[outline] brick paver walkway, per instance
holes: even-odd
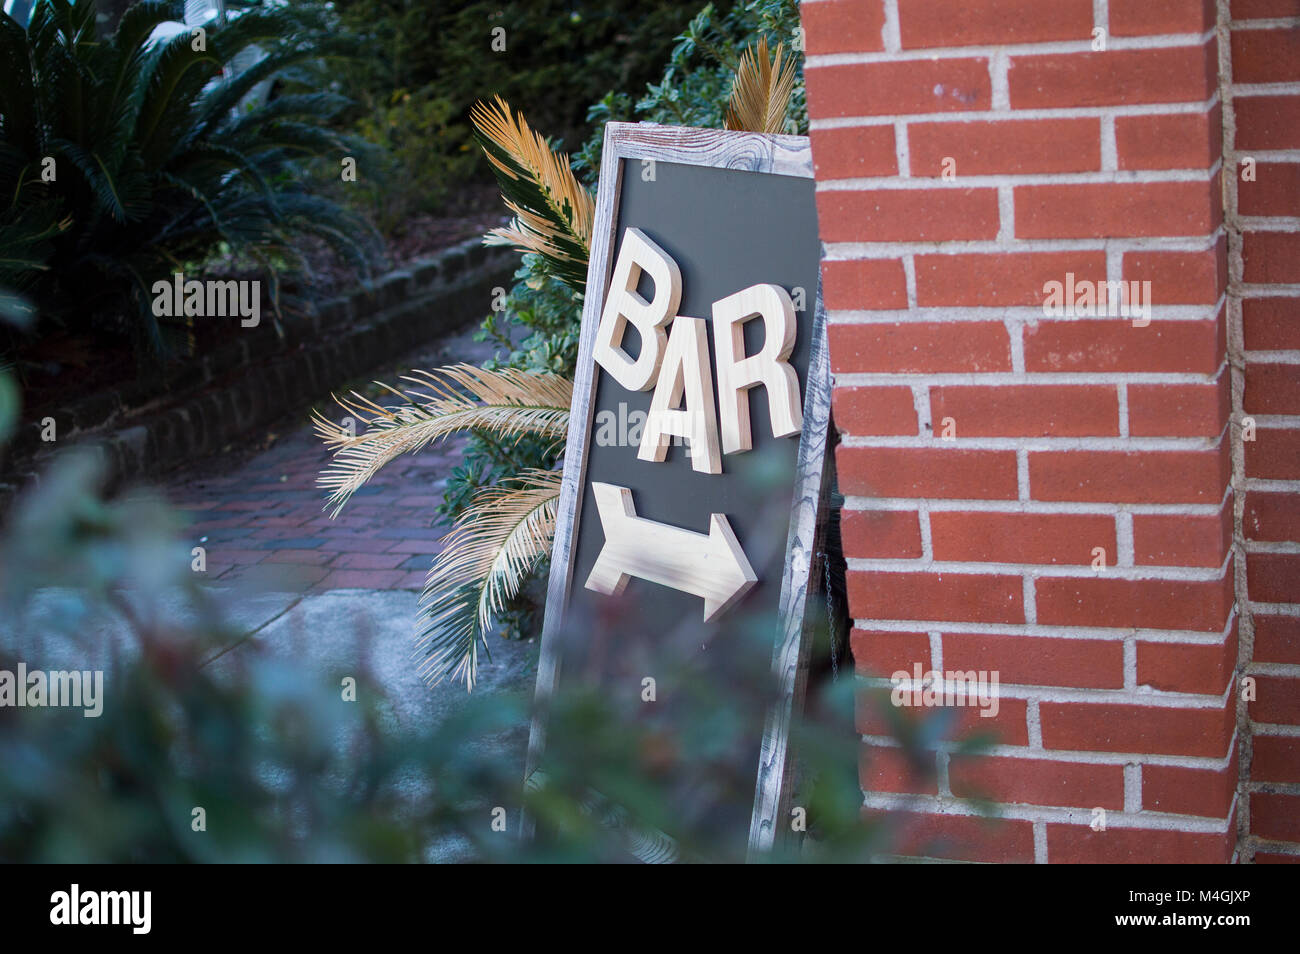
[[[324,508],[325,494],[315,483],[331,457],[312,430],[305,411],[283,421],[273,432],[252,437],[248,448],[228,448],[226,455],[201,460],[161,481],[167,497],[193,519],[188,535],[206,550],[206,579],[225,583],[237,580],[258,588],[304,592],[349,588],[374,589],[421,589],[446,527],[433,526],[445,479],[459,459],[465,440],[455,439],[392,462],[354,496],[334,520]],[[460,361],[479,362],[492,354],[490,346],[473,341],[470,328],[404,357],[369,377],[395,384],[402,373]],[[337,405],[320,403],[323,412],[342,417]]]

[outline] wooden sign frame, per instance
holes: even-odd
[[[549,704],[560,680],[559,634],[570,599],[578,522],[586,480],[597,381],[593,351],[602,307],[609,288],[625,162],[647,160],[813,179],[811,148],[807,137],[748,133],[647,124],[609,122],[606,128],[593,231],[561,492],[559,499],[526,770],[530,779],[540,764],[545,744]],[[777,700],[768,710],[758,766],[748,842],[749,859],[758,860],[788,834],[793,765],[789,736],[792,722],[803,701],[813,634],[804,608],[819,579],[829,472],[824,465],[828,439],[831,391],[825,315],[819,280],[812,316],[813,324],[785,561],[778,604],[780,617],[771,662]]]

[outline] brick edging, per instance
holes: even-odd
[[[485,246],[475,238],[381,276],[350,293],[321,303],[312,313],[285,324],[282,337],[269,322],[241,331],[230,344],[169,375],[167,392],[160,396],[137,384],[88,395],[55,415],[58,440],[48,445],[28,443],[11,451],[0,487],[0,513],[22,486],[37,480],[53,454],[71,445],[97,447],[103,455],[110,486],[171,468],[195,456],[213,453],[249,432],[325,396],[351,378],[368,371],[434,337],[447,333],[486,313],[494,286],[508,287],[519,258],[512,249]],[[37,421],[22,422],[35,433]]]

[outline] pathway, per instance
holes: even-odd
[[[394,461],[357,492],[336,518],[331,519],[316,479],[331,458],[303,414],[298,422],[286,422],[279,431],[253,437],[261,446],[230,450],[230,457],[200,460],[165,480],[165,495],[194,519],[190,532],[196,544],[206,547],[207,579],[224,583],[241,581],[257,588],[299,592],[322,592],[337,589],[420,590],[445,530],[432,525],[446,479],[463,451],[464,441],[455,439]],[[392,384],[409,370],[462,361],[475,362],[491,357],[491,346],[473,341],[470,328],[393,363],[372,377]]]
[[[337,519],[330,519],[316,479],[331,457],[314,433],[305,410],[297,411],[271,432],[152,481],[166,499],[191,517],[186,540],[206,548],[206,573],[224,617],[238,635],[209,661],[216,671],[242,672],[241,661],[253,652],[283,660],[317,678],[319,686],[338,702],[339,674],[367,674],[383,691],[394,719],[429,731],[462,709],[469,698],[462,683],[447,681],[431,689],[420,679],[412,652],[420,591],[444,530],[433,525],[445,482],[463,452],[464,441],[452,441],[394,461],[354,497]],[[102,669],[110,675],[133,650],[127,626],[115,613],[83,621],[81,591],[49,587],[35,594],[15,618],[0,618],[0,646],[11,643],[27,658],[40,658],[41,668]],[[536,679],[538,640],[508,641],[492,637],[491,660],[481,655],[475,695],[518,693],[527,698]],[[489,358],[490,346],[473,341],[470,327],[390,363],[370,377],[393,383],[408,370]],[[466,745],[508,774],[523,778],[528,724],[522,722],[511,730]],[[182,627],[193,620],[192,606],[178,594],[164,594],[149,606],[151,619],[163,632],[171,621]],[[427,846],[426,861],[473,861],[466,842],[447,836]],[[63,639],[52,622],[72,619],[76,639]],[[409,798],[420,799],[423,789],[402,787]]]
[[[464,440],[453,440],[393,461],[351,499],[337,518],[330,519],[317,478],[331,458],[302,411],[255,447],[231,449],[226,457],[201,460],[161,481],[166,498],[191,516],[190,539],[206,548],[206,575],[216,588],[231,595],[226,610],[244,636],[231,652],[255,643],[262,651],[283,654],[326,674],[354,664],[371,669],[394,702],[398,716],[436,723],[467,697],[462,684],[446,682],[431,690],[419,679],[411,654],[419,594],[445,528],[433,526],[445,481],[463,453]],[[532,691],[538,642],[492,639],[490,662],[481,657],[479,692]],[[403,373],[462,361],[476,363],[491,357],[492,346],[473,341],[471,326],[393,362],[369,377],[394,384]],[[359,390],[366,381],[351,382]]]

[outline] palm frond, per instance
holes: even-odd
[[[486,241],[490,244],[505,244],[542,255],[565,282],[580,290],[584,289],[594,211],[594,199],[573,173],[566,155],[552,151],[542,137],[498,95],[490,105],[478,101],[470,112],[476,137],[494,169],[507,206],[515,216],[510,226],[493,230]]]
[[[516,595],[531,569],[549,552],[554,533],[562,473],[554,471],[530,470],[516,478],[518,486],[484,488],[442,542],[443,549],[432,566],[422,598],[422,627],[416,638],[415,655],[426,655],[418,670],[431,686],[446,678],[463,679],[469,692],[477,679],[477,651],[494,617]]]
[[[785,132],[785,122],[796,77],[795,60],[785,58],[783,44],[777,43],[774,57],[770,57],[766,37],[760,39],[756,47],[747,48],[736,71],[726,117],[726,128],[731,130],[776,134]]]
[[[334,452],[334,460],[317,482],[330,491],[329,503],[336,515],[348,498],[388,462],[456,432],[470,429],[487,431],[497,437],[518,438],[528,434],[559,440],[566,435],[573,383],[559,375],[511,369],[488,370],[460,364],[428,372],[416,372],[402,379],[415,387],[404,390],[383,386],[406,402],[399,406],[381,406],[353,392],[350,398],[334,398],[357,425],[352,430],[314,413],[315,431]]]
[[[110,215],[116,222],[123,223],[139,219],[149,210],[152,191],[148,177],[138,168],[112,169],[105,161],[103,157],[66,140],[56,138],[51,140],[51,146],[59,153],[67,157],[84,179],[95,198],[95,212]]]

